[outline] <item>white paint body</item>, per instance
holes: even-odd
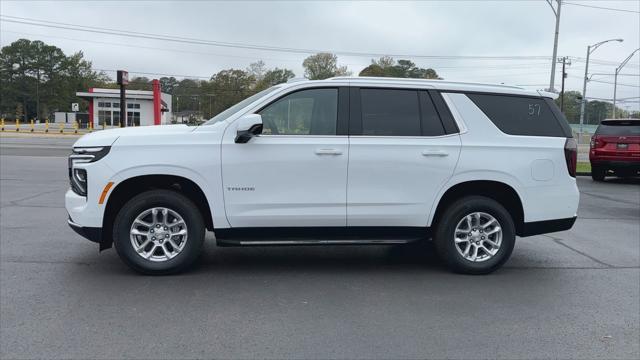
[[[319,81],[307,81],[280,85],[275,91],[253,102],[221,122],[199,127],[177,125],[107,130],[84,135],[73,147],[111,146],[110,153],[100,161],[76,166],[86,168],[88,173],[88,196],[82,197],[69,190],[66,195],[66,207],[74,223],[86,227],[102,227],[105,206],[113,189],[126,179],[143,175],[174,175],[189,179],[201,188],[211,209],[214,228],[219,229],[237,227],[408,226],[423,227],[432,225],[434,213],[444,193],[454,185],[473,180],[488,180],[501,182],[513,188],[522,201],[525,222],[570,218],[576,215],[579,197],[575,179],[569,176],[563,150],[565,138],[508,135],[500,131],[462,91],[479,91],[540,96],[535,93],[512,87],[395,79],[338,78]],[[256,111],[284,94],[303,88],[352,85],[385,88],[440,89],[460,129],[460,133],[435,137],[260,135],[245,143],[235,143],[239,117]],[[115,182],[104,204],[97,203],[104,187],[108,182]]]

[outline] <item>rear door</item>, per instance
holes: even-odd
[[[420,90],[381,88],[351,88],[349,133],[350,145],[347,190],[347,226],[367,226],[426,227],[429,213],[438,191],[452,175],[460,152],[460,139],[452,117],[438,93]],[[441,115],[447,116],[447,120],[443,123]]]

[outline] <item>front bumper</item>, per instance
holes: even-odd
[[[98,243],[102,244],[102,229],[97,227],[85,227],[73,222],[70,217],[68,220],[68,224],[76,233],[89,240]]]

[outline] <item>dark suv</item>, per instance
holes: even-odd
[[[610,120],[608,119],[601,122],[591,140],[589,157],[591,165],[592,178],[597,181],[603,181],[606,176],[613,172],[614,175],[623,177],[632,176],[636,176],[640,171],[640,119],[622,119]]]

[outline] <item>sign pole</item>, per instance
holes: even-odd
[[[127,125],[126,98],[126,94],[125,90],[128,83],[128,72],[123,70],[117,70],[117,82],[120,87],[120,127],[126,127]]]

